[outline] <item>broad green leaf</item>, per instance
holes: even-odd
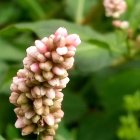
[[[5,140],[7,139],[3,138],[0,134],[0,140]]]
[[[73,91],[66,91],[68,90],[64,91],[64,97],[63,106],[65,114],[64,119],[65,122],[68,123],[76,121],[78,121],[78,119],[80,119],[83,115],[84,114],[85,114],[87,108],[85,103],[83,99],[82,100],[82,96],[73,94]]]
[[[76,54],[76,63],[75,61],[76,68],[82,72],[92,72],[98,70],[102,68],[110,65],[112,61],[111,55],[108,49],[102,47],[89,43],[83,42],[79,47]]]
[[[9,102],[9,96],[8,96],[1,94],[0,95],[0,108],[1,106],[0,111],[0,135],[1,133],[4,134],[7,132],[5,131],[7,126],[9,123],[13,123],[14,125],[14,122],[15,118],[13,117],[15,117],[14,112],[10,103]]]
[[[121,70],[117,72],[112,72],[112,74],[108,73],[104,72],[106,71],[101,71],[99,75],[95,75],[98,77],[96,77],[94,82],[102,103],[106,110],[111,113],[121,111],[123,106],[123,99],[124,95],[128,94],[132,94],[138,90],[139,90],[140,86],[140,70],[139,68],[135,69],[137,68],[133,69],[126,69],[122,71]],[[109,72],[109,68],[107,71]],[[101,84],[98,84],[99,83]]]
[[[92,139],[97,140],[116,140],[116,136],[115,136],[117,124],[118,122],[117,123],[117,118],[116,114],[115,116],[107,116],[105,112],[101,113],[91,114],[87,116],[81,120],[79,130],[78,128],[79,132],[78,130],[77,140],[94,140]]]
[[[12,79],[16,74],[16,73],[19,68],[19,66],[17,65],[15,66],[11,66],[8,68],[7,69],[4,73],[3,76],[3,78],[0,85],[0,92],[3,92],[9,94],[10,92],[10,85],[12,81]]]
[[[105,40],[104,37],[104,35],[102,35],[99,33],[91,29],[90,27],[86,26],[79,25],[69,22],[62,20],[50,20],[46,21],[42,21],[26,23],[21,23],[13,25],[10,26],[0,31],[0,34],[4,34],[9,32],[9,31],[13,30],[13,32],[16,31],[28,31],[26,30],[34,32],[37,36],[41,38],[47,36],[48,36],[53,33],[54,33],[55,30],[60,27],[64,27],[67,28],[68,32],[71,33],[75,33],[79,34],[80,38],[85,41],[86,40],[92,39],[99,40]]]
[[[59,124],[59,127],[56,133],[55,140],[75,140],[73,135],[71,135],[73,134],[69,132],[71,131],[68,131],[62,122]]]
[[[10,140],[14,140],[19,137],[19,132],[17,128],[12,124],[8,124],[8,125],[6,129],[6,134],[8,139]]]
[[[140,1],[135,0],[133,3],[133,7],[131,8],[130,15],[128,18],[131,26],[135,29],[137,29],[140,24],[140,19],[139,15],[140,9]]]
[[[21,31],[25,31],[27,30],[35,33],[35,34],[41,38],[45,36],[49,36],[50,34],[54,33],[55,30],[61,26],[65,27],[68,29],[69,33],[78,33],[82,41],[81,47],[78,47],[78,50],[77,55],[78,61],[76,63],[80,66],[77,67],[83,70],[81,71],[94,71],[102,68],[106,66],[109,66],[112,61],[111,59],[118,57],[123,54],[126,53],[126,44],[124,43],[125,39],[125,35],[122,34],[116,35],[114,33],[106,34],[101,34],[95,31],[89,27],[88,26],[84,26],[78,25],[68,22],[61,20],[51,20],[47,21],[42,21],[30,23],[22,23],[13,25],[8,28],[1,31],[0,33],[3,34],[11,30]],[[86,41],[89,41],[93,43],[89,43]],[[81,61],[80,63],[79,61],[80,59]],[[110,52],[108,50],[109,48]],[[110,55],[111,53],[111,57]],[[88,64],[88,68],[87,66]]]
[[[0,38],[0,60],[5,60],[14,61],[18,61],[22,59],[24,55],[24,53],[22,53],[22,52],[18,50],[19,49],[13,46],[11,46],[13,45],[4,40]]]

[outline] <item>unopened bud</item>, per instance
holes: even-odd
[[[40,65],[39,65],[42,70],[46,71],[50,71],[52,69],[52,65],[53,66],[51,61],[48,61],[44,63],[40,63]]]
[[[24,93],[20,94],[20,95],[17,100],[17,104],[22,105],[20,104],[25,104],[29,101],[28,100],[25,94]]]
[[[40,99],[35,99],[33,103],[36,110],[41,108],[43,103],[42,102],[42,98],[38,98]]]
[[[48,115],[44,117],[44,120],[49,126],[53,126],[54,124],[54,118],[52,114],[48,114]]]
[[[72,45],[76,47],[77,46],[81,43],[81,41],[78,35],[76,34],[71,34],[67,36],[66,39],[67,44]]]
[[[46,96],[50,99],[54,99],[55,97],[55,90],[51,88],[52,89],[47,89],[46,94]]]
[[[23,137],[25,135],[27,135],[33,132],[35,128],[35,126],[33,125],[29,125],[25,127],[22,129],[22,133]]]
[[[35,43],[36,46],[39,51],[39,52],[44,53],[47,51],[47,47],[42,41],[38,40],[36,40]]]
[[[52,79],[54,75],[51,71],[47,72],[44,72],[43,70],[43,75],[44,79],[49,80],[51,80]]]
[[[54,63],[62,63],[64,60],[64,58],[55,52],[52,52],[52,59]]]

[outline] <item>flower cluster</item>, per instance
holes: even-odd
[[[104,0],[104,4],[103,2],[105,8],[106,14],[106,16],[115,18],[119,18],[121,15],[122,14],[126,11],[127,7],[127,5],[125,1],[126,0]]]
[[[114,19],[112,23],[114,27],[122,29],[128,29],[129,25],[129,22],[127,21],[115,20]]]
[[[60,122],[62,117],[63,117],[64,113],[61,108],[61,104],[63,97],[62,89],[66,87],[66,86],[69,81],[67,70],[71,69],[73,65],[76,48],[81,42],[80,37],[76,34],[67,34],[67,29],[60,27],[56,32],[48,37],[45,37],[41,40],[36,40],[34,46],[30,46],[26,51],[27,55],[23,60],[24,68],[17,71],[17,76],[13,78],[13,81],[10,88],[12,92],[10,98],[9,97],[10,102],[16,106],[14,110],[17,116],[17,120],[15,124],[16,128],[22,128],[22,135],[27,135],[31,133],[39,134],[41,132],[45,133],[46,135],[51,136],[55,135],[55,131],[58,127],[58,123]]]

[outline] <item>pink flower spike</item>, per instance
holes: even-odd
[[[58,35],[67,36],[67,30],[65,28],[61,27],[57,29],[55,33],[56,37]]]
[[[47,47],[42,41],[38,40],[35,41],[35,46],[36,46],[40,53],[45,53],[47,51]]]
[[[31,71],[35,73],[38,73],[40,70],[38,63],[33,63],[30,67]]]
[[[67,36],[66,39],[67,44],[72,45],[76,46],[75,47],[79,45],[81,42],[81,41],[78,35],[76,34],[71,34]]]

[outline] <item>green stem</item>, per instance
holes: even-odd
[[[53,140],[53,136],[44,135],[41,133],[37,136],[37,140]]]
[[[76,18],[75,19],[76,23],[81,23],[81,22],[83,18],[83,12],[85,0],[78,0],[78,5],[76,14]]]

